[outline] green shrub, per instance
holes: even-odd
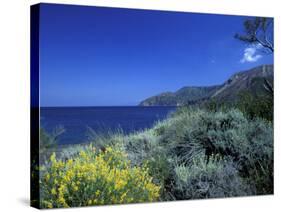
[[[171,200],[181,198],[197,198],[214,197],[233,196],[261,194],[269,194],[273,192],[273,132],[271,123],[259,118],[251,119],[243,113],[236,109],[212,112],[205,110],[187,107],[182,107],[175,112],[171,117],[163,121],[159,122],[150,130],[128,136],[123,140],[124,148],[133,164],[140,165],[147,162],[150,171],[150,175],[154,177],[154,182],[162,187],[160,200]],[[218,185],[218,191],[210,190],[206,193],[195,194],[190,191],[187,195],[180,197],[178,188],[174,190],[175,174],[176,166],[185,167],[191,174],[197,170],[201,162],[201,169],[205,163],[205,175],[210,174],[208,180],[212,181],[213,189]],[[211,161],[214,154],[220,157],[223,161]],[[229,193],[221,192],[220,187],[226,190],[233,189]],[[229,181],[233,181],[232,185],[222,185]],[[195,158],[200,161],[199,165],[194,163]],[[221,179],[221,172],[225,172]],[[227,159],[227,163],[222,162]],[[236,190],[234,186],[238,186]],[[213,172],[217,169],[218,172]]]
[[[135,165],[141,165],[144,161],[151,157],[151,156],[155,150],[156,151],[159,146],[158,139],[155,135],[153,135],[152,131],[146,131],[130,135],[126,137],[125,137],[123,145],[124,145],[125,151],[126,151],[131,162]]]
[[[272,122],[273,120],[273,96],[271,95],[263,95],[255,96],[248,92],[243,92],[239,94],[239,99],[237,103],[237,108],[240,110],[251,119],[253,119],[259,117],[267,120]]]
[[[175,183],[173,192],[176,199],[184,200],[187,199],[216,198],[223,197],[230,197],[250,195],[255,193],[255,191],[247,185],[239,175],[239,172],[231,161],[223,160],[214,156],[212,156],[208,163],[201,157],[194,159],[192,163],[188,165],[179,165],[175,167]]]
[[[92,205],[109,204],[130,203],[156,201],[158,199],[160,187],[152,183],[152,178],[148,175],[149,171],[146,166],[136,167],[131,167],[129,162],[123,152],[117,148],[107,147],[104,152],[96,150],[90,146],[87,150],[80,152],[78,156],[64,161],[56,159],[55,155],[51,155],[51,164],[47,167],[41,167],[41,179],[40,183],[41,205],[42,208],[73,207]]]
[[[226,112],[212,112],[201,110],[191,109],[181,109],[174,117],[165,122],[167,126],[160,126],[164,129],[159,137],[159,144],[164,146],[168,155],[173,158],[177,158],[178,162],[183,165],[189,165],[199,154],[205,162],[207,164],[211,155],[219,155],[223,158],[230,158],[235,164],[240,176],[250,184],[256,188],[256,194],[268,194],[273,192],[273,137],[272,124],[262,119],[249,119],[243,113],[238,110],[232,109]]]

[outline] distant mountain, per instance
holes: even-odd
[[[222,85],[208,86],[187,86],[180,89],[175,92],[165,92],[155,96],[150,97],[140,102],[139,106],[174,106],[179,105],[194,104],[198,102],[206,101],[212,99],[218,101],[235,101],[238,97],[240,92],[247,91],[251,93],[256,96],[265,94],[265,90],[264,85],[265,79],[271,83],[273,83],[273,65],[263,65],[251,69],[246,71],[242,71],[237,73],[233,75],[226,81]]]
[[[272,85],[273,83],[273,65],[263,65],[251,69],[246,71],[242,71],[237,73],[233,75],[223,84],[221,88],[216,91],[210,98],[214,98],[218,100],[224,100],[231,101],[235,99],[237,99],[239,93],[243,91],[247,91],[254,95],[255,96],[264,95],[266,91],[264,87],[264,84],[265,80],[269,81]]]
[[[166,106],[183,105],[199,101],[200,100],[206,99],[215,94],[221,87],[222,86],[211,86],[205,87],[195,86],[191,86],[189,87],[184,87],[173,93],[174,92],[167,92],[154,96],[151,97],[145,100],[140,103],[140,106]]]

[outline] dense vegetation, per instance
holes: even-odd
[[[71,146],[60,151],[42,166],[40,182],[41,186],[41,207],[58,207],[139,202],[210,198],[269,194],[273,194],[273,124],[269,117],[264,117],[258,113],[250,116],[248,112],[229,107],[207,107],[199,109],[188,107],[181,107],[167,119],[156,124],[153,128],[140,132],[128,135],[118,134],[96,136],[91,144]],[[241,103],[241,109],[245,106]]]

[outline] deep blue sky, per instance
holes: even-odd
[[[243,31],[242,24],[246,17],[157,11],[78,6],[47,4],[42,4],[40,18],[40,100],[41,106],[90,106],[135,105],[145,98],[166,91],[175,91],[184,86],[203,86],[223,83],[227,78],[235,72],[266,63],[273,63],[273,55],[266,56],[233,38],[234,33]]]

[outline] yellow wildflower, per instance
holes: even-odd
[[[48,183],[44,182],[46,186],[42,186],[43,197],[46,197],[44,205],[45,207],[52,206],[61,207],[78,206],[98,204],[98,205],[114,203],[144,202],[157,200],[159,196],[160,187],[152,183],[152,179],[149,175],[149,171],[147,166],[143,167],[131,167],[126,155],[119,149],[109,147],[104,151],[99,151],[95,152],[91,151],[82,151],[77,155],[66,161],[61,160],[57,160],[54,153],[51,157],[51,162],[50,167],[46,167],[44,179],[48,181]],[[83,193],[83,198],[77,200],[77,191]],[[93,195],[93,189],[95,190]]]
[[[96,196],[99,196],[101,192],[99,191],[101,190],[97,190],[95,193]]]
[[[57,193],[55,188],[52,188],[51,193],[51,194],[56,195]]]
[[[48,181],[49,181],[50,177],[50,174],[49,173],[45,175],[45,180]]]

